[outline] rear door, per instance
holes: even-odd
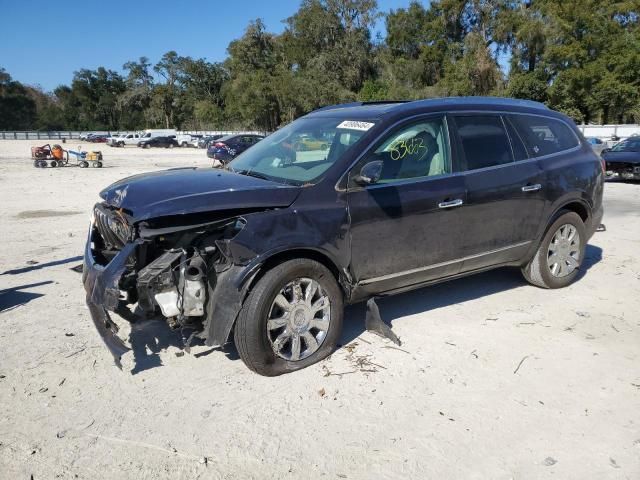
[[[455,126],[455,136],[460,154],[460,171],[463,176],[467,194],[466,205],[460,210],[464,227],[463,255],[465,259],[462,270],[467,271],[521,259],[534,239],[545,207],[544,190],[544,171],[536,160],[529,157],[522,141],[508,119],[499,114],[486,113],[454,114],[451,121]]]

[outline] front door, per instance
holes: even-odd
[[[347,197],[351,221],[350,230],[352,249],[352,271],[358,284],[369,294],[392,290],[438,278],[453,275],[459,271],[461,228],[459,213],[466,200],[464,180],[462,176],[452,174],[448,135],[444,117],[432,116],[399,126],[377,143],[350,172]],[[382,160],[382,175],[376,183],[365,186],[359,185],[353,180],[365,164]]]

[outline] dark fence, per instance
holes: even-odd
[[[82,132],[76,132],[68,131],[64,132],[60,131],[51,132],[33,131],[0,131],[0,139],[15,140],[46,139],[44,140],[53,139],[79,139]]]
[[[116,131],[109,132],[107,131],[94,131],[88,132],[74,131],[0,131],[0,140],[44,140],[83,139],[88,133],[99,134],[105,134],[115,136],[121,134],[132,133],[134,132]],[[230,134],[248,133],[265,134],[268,132],[253,131],[245,130],[240,131],[236,130],[217,130],[197,131],[191,130],[189,131],[178,131],[177,134],[210,135],[221,134],[225,135]]]

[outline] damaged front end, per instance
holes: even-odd
[[[226,342],[242,303],[242,268],[234,264],[228,252],[228,243],[244,228],[245,222],[241,211],[232,211],[181,215],[137,222],[123,209],[100,203],[95,206],[84,256],[83,280],[89,310],[98,331],[120,367],[120,357],[130,349],[117,334],[118,327],[109,314],[114,311],[130,323],[140,318],[164,317],[171,328],[191,331],[185,346],[196,336],[204,339],[207,345],[222,345]]]

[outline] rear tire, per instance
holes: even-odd
[[[343,314],[343,298],[342,293],[332,273],[323,265],[315,261],[307,259],[296,259],[285,262],[270,270],[258,281],[245,300],[234,329],[234,342],[241,358],[248,368],[261,375],[268,376],[275,376],[305,368],[325,358],[333,352],[342,330]],[[298,298],[303,298],[297,304],[292,296],[288,308],[282,310],[283,318],[287,318],[284,325],[274,328],[272,322],[280,319],[273,317],[276,306],[276,297],[283,297],[283,293],[291,284],[297,284],[299,289]],[[329,303],[328,310],[322,309],[315,313],[310,310],[306,321],[304,315],[309,305],[324,305],[327,299]],[[325,314],[328,322],[325,330],[311,326],[317,322],[325,322]],[[314,292],[311,283],[300,283],[311,281],[318,287],[308,300],[304,300],[308,292]],[[281,335],[289,339],[276,346]],[[294,357],[294,337],[297,337],[297,353]],[[294,328],[300,328],[300,333],[290,334]],[[299,360],[286,359],[287,355],[293,359],[299,356]]]
[[[580,268],[584,259],[587,238],[584,224],[580,216],[574,212],[562,211],[548,229],[538,249],[532,259],[522,269],[523,276],[529,283],[542,288],[552,289],[565,287],[572,283],[579,273]],[[571,236],[573,230],[575,245],[569,240],[564,240],[563,235]],[[555,257],[560,260],[554,262]]]

